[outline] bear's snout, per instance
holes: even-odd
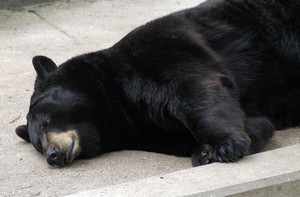
[[[61,150],[60,152],[59,148],[55,147],[49,147],[47,151],[46,152],[46,160],[48,164],[52,166],[56,165],[59,166],[63,166],[65,162],[64,163],[65,158],[65,154],[61,154]]]
[[[73,161],[73,159],[79,155],[81,151],[79,140],[77,133],[75,130],[66,130],[68,131],[56,132],[48,132],[47,135],[47,140],[43,147],[44,147],[44,154],[46,158],[47,163],[52,166],[59,166],[61,167]]]

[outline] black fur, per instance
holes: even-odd
[[[33,62],[38,75],[27,120],[39,125],[44,121],[33,117],[45,109],[48,116],[58,118],[46,127],[61,130],[66,127],[77,128],[81,139],[82,157],[91,157],[101,153],[125,149],[134,149],[159,152],[184,156],[192,156],[193,166],[215,162],[233,162],[247,154],[259,152],[272,136],[274,130],[294,126],[299,126],[300,122],[300,21],[300,0],[210,0],[194,8],[184,10],[150,22],[132,31],[111,48],[75,57],[56,68],[55,64],[46,57],[36,57]],[[55,106],[46,110],[47,106],[39,107],[40,102],[52,100]],[[37,129],[28,128],[30,136],[34,136]],[[31,141],[36,146],[34,139],[39,137],[31,137]],[[17,129],[18,135],[22,133]]]

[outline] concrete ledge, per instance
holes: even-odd
[[[213,164],[167,174],[163,176],[157,176],[136,181],[129,182],[113,186],[104,187],[96,190],[84,191],[70,196],[76,197],[87,196],[176,196],[199,195],[204,196],[226,196],[230,195],[243,196],[274,196],[298,196],[300,192],[300,144],[290,146],[249,156],[237,163],[227,164],[215,163]]]

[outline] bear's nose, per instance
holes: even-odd
[[[49,147],[46,153],[46,159],[48,164],[52,166],[57,165],[59,166],[63,165],[64,158],[63,158],[61,153],[60,152],[59,148],[55,147]]]

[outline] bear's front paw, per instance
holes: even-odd
[[[197,166],[208,164],[212,162],[213,158],[213,148],[208,144],[201,144],[197,149],[192,155],[192,164],[194,167]]]
[[[226,142],[221,144],[216,150],[215,153],[214,160],[220,162],[234,162],[238,160],[248,153],[249,145],[250,144],[248,139],[244,140],[245,139],[234,140],[236,139],[231,139]]]

